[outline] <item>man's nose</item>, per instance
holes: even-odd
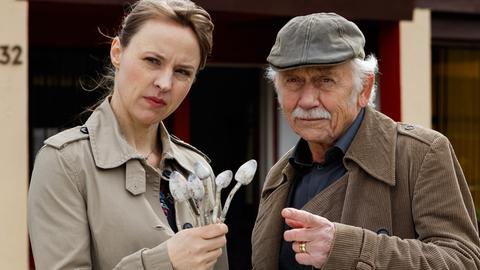
[[[312,108],[317,107],[320,105],[319,96],[319,91],[310,83],[309,83],[304,86],[303,92],[302,90],[298,105],[305,109],[309,109]]]

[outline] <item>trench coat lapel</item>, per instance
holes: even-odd
[[[94,160],[97,167],[104,169],[111,169],[126,164],[126,168],[125,189],[129,191],[132,195],[138,195],[143,194],[146,190],[146,176],[145,171],[141,163],[142,157],[127,143],[123,136],[116,118],[109,103],[110,98],[106,98],[94,111],[85,124],[88,131]]]

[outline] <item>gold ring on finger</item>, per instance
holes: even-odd
[[[304,242],[300,242],[299,246],[300,252],[301,253],[306,253],[306,243]]]

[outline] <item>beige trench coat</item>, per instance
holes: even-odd
[[[172,269],[168,255],[165,241],[174,235],[162,210],[159,199],[160,177],[163,169],[167,165],[187,176],[193,169],[194,162],[200,161],[211,170],[206,157],[196,149],[170,136],[161,123],[159,132],[163,151],[159,169],[154,169],[124,140],[115,117],[106,99],[91,115],[84,127],[76,127],[60,133],[46,140],[45,145],[37,155],[30,185],[28,201],[28,225],[36,269],[42,270],[65,269]],[[195,220],[193,215],[184,203],[175,202],[177,227],[181,230],[184,224],[189,223],[195,226]],[[207,199],[212,206],[214,185],[211,176],[208,180]],[[214,269],[228,269],[225,250],[216,265]]]
[[[367,107],[364,119],[344,158],[347,173],[312,199],[304,206],[304,210],[327,218],[335,223],[336,231],[333,245],[323,270],[340,270],[347,269],[370,270],[451,269],[473,270],[480,268],[480,255],[478,231],[474,205],[464,176],[451,146],[446,137],[437,132],[410,125],[398,124],[375,110]],[[284,222],[279,213],[287,204],[287,196],[294,177],[294,169],[287,163],[291,150],[269,172],[263,189],[259,211],[252,236],[252,258],[254,270],[277,270],[280,244],[283,233]]]

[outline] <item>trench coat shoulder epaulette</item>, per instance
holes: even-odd
[[[51,137],[44,141],[44,144],[59,149],[63,148],[66,145],[73,142],[89,138],[88,130],[86,127],[82,126],[78,126],[63,131]]]
[[[198,154],[204,158],[208,163],[211,163],[211,161],[209,157],[205,154],[193,146],[183,141],[177,137],[171,134],[170,135],[171,141],[177,145],[184,147]]]
[[[434,130],[422,127],[422,126],[410,124],[408,123],[398,123],[398,127],[397,130],[400,135],[405,135],[414,138],[427,144],[430,145],[439,137],[443,137],[444,136],[440,133]]]

